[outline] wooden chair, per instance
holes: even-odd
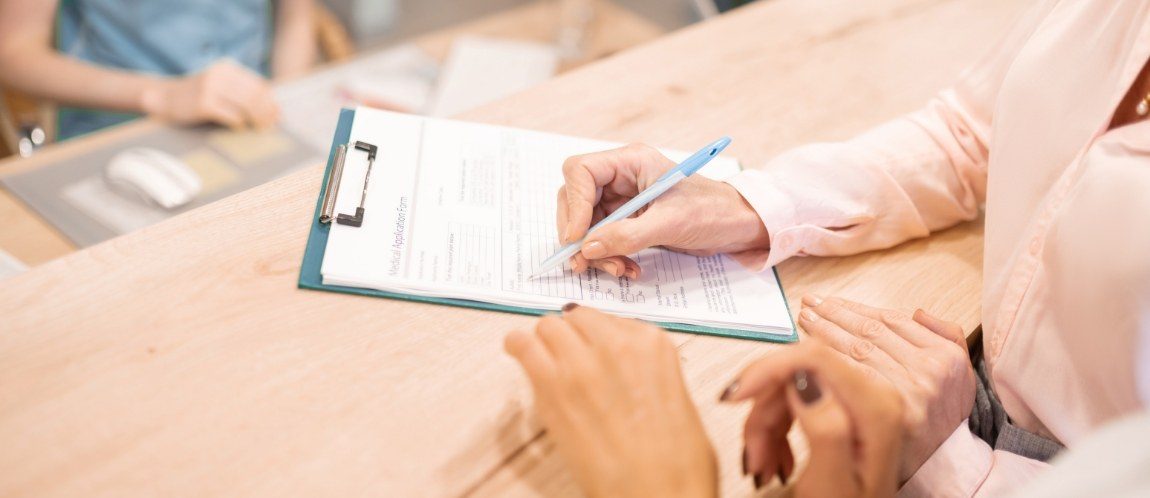
[[[47,143],[53,140],[55,136],[55,106],[48,102],[31,98],[17,92],[6,91],[0,87],[0,157],[20,152],[20,141],[26,138],[24,130],[37,127],[44,132],[43,143]]]
[[[0,158],[19,152],[20,141],[24,136],[24,128],[38,127],[45,132],[45,144],[55,141],[56,135],[56,106],[51,102],[41,99],[36,99],[15,91],[7,90],[0,86]],[[320,55],[324,62],[339,62],[351,58],[355,53],[354,43],[340,20],[321,2],[316,2],[315,7],[316,39]]]
[[[355,46],[344,25],[334,13],[321,2],[316,2],[316,9],[314,14],[316,26],[316,34],[320,55],[325,61],[330,63],[344,61],[355,55]]]

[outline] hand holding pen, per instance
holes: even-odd
[[[665,176],[679,166],[650,146],[634,144],[613,150],[571,157],[563,165],[565,183],[558,191],[557,225],[560,243],[566,245],[579,242],[570,253],[570,262],[575,273],[596,268],[616,276],[639,277],[641,269],[629,256],[649,247],[662,246],[680,252],[701,255],[768,247],[769,239],[759,216],[734,188],[727,184],[697,175],[687,175],[652,201],[639,197]],[[637,210],[589,231],[592,226],[600,223],[614,213],[628,211],[623,206],[635,199],[648,200]],[[717,156],[730,140],[724,138],[700,150],[710,160],[709,151],[718,147]],[[559,264],[569,258],[561,257]]]

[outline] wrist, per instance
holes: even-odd
[[[770,236],[762,219],[757,212],[738,190],[729,184],[723,183],[728,191],[729,202],[730,206],[726,213],[732,225],[729,233],[733,234],[730,245],[726,252],[738,252],[748,250],[766,250],[770,248]]]
[[[139,112],[148,116],[163,117],[168,103],[172,81],[167,79],[159,78],[148,78],[144,84],[142,89],[139,93],[138,104],[137,104]]]

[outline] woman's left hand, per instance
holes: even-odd
[[[869,376],[887,379],[902,395],[906,406],[903,427],[906,439],[899,474],[900,482],[907,481],[971,412],[976,391],[975,376],[970,362],[963,330],[959,325],[937,319],[920,310],[912,314],[875,308],[836,298],[822,299],[816,296],[805,296],[798,322],[806,331],[857,362]]]
[[[591,497],[705,497],[717,495],[717,462],[695,407],[682,380],[678,353],[665,333],[657,327],[633,320],[619,318],[584,307],[567,308],[563,315],[540,318],[533,332],[517,331],[506,336],[505,349],[520,363],[532,383],[538,415],[584,492]]]

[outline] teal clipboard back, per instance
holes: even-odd
[[[333,166],[338,145],[348,143],[355,114],[354,110],[342,109],[330,151],[314,213],[311,219],[311,227],[304,254],[297,288],[426,303],[538,316],[546,315],[550,311],[468,300],[421,296],[370,289],[322,284],[321,267],[330,231],[330,225],[318,222],[323,202],[323,192],[327,187],[328,174]],[[671,322],[654,322],[659,326],[669,330],[705,335],[782,343],[796,342],[798,338],[792,319],[792,335],[785,336],[738,329],[709,327]]]

